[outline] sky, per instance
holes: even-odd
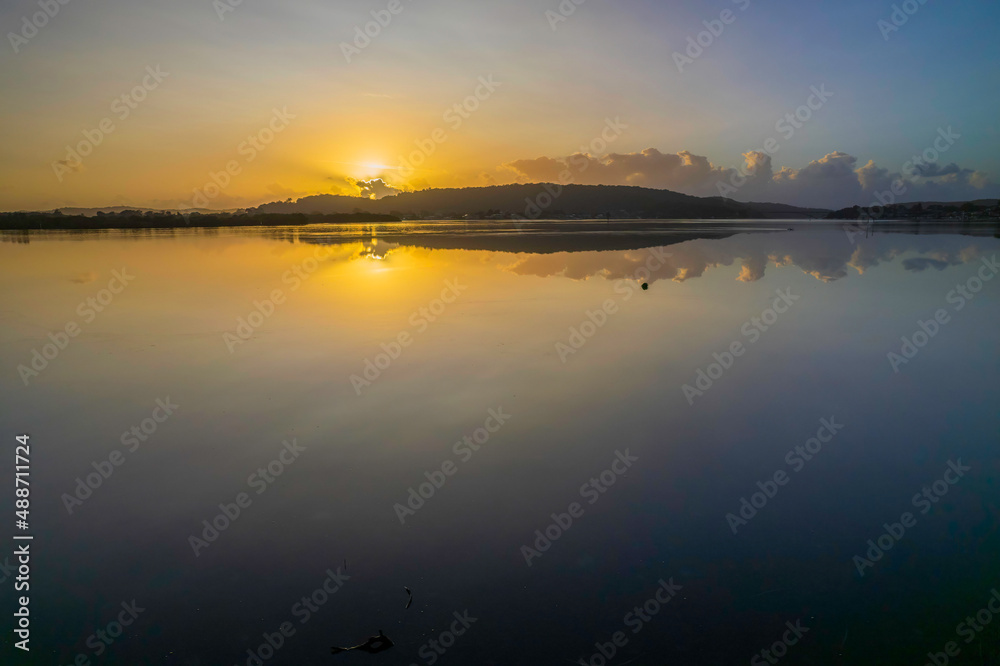
[[[233,208],[323,193],[379,196],[403,190],[557,180],[567,170],[573,183],[636,184],[699,195],[834,208],[894,197],[898,200],[957,200],[1000,197],[999,6],[994,2],[887,1],[633,0],[509,0],[502,2],[415,0],[326,1],[196,0],[169,3],[133,0],[7,0],[0,6],[3,139],[0,143],[0,210],[122,205],[163,208]]]

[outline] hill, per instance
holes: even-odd
[[[666,190],[627,186],[581,185],[561,186],[549,183],[535,183],[484,187],[432,189],[402,193],[376,200],[336,195],[319,195],[261,205],[251,211],[259,213],[332,213],[365,212],[397,215],[405,219],[512,219],[594,219],[608,216],[619,219],[753,219],[823,217],[830,211],[767,203],[744,203],[721,197],[697,197]]]

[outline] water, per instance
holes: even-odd
[[[741,222],[711,226],[627,223],[471,234],[465,224],[336,228],[6,235],[0,245],[0,394],[5,496],[12,497],[15,434],[31,435],[31,656],[12,656],[14,636],[4,627],[4,652],[23,663],[153,664],[353,664],[603,664],[649,664],[745,664],[784,637],[795,643],[773,648],[783,664],[920,664],[955,640],[960,663],[985,663],[1000,650],[1000,621],[963,635],[958,624],[986,606],[998,586],[999,279],[984,282],[1000,243],[988,235],[850,233],[835,227]],[[375,656],[354,651],[331,657],[329,647],[358,645],[382,629],[396,646]],[[119,617],[131,623],[116,639],[95,635]],[[14,594],[12,573],[0,585]]]

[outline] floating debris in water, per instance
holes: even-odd
[[[337,654],[346,651],[356,650],[373,654],[381,652],[394,646],[394,644],[380,629],[378,636],[369,637],[365,643],[351,647],[346,648],[336,647],[331,647],[331,654]]]
[[[640,286],[644,290],[648,290],[649,285],[647,284],[649,283],[644,283]]]

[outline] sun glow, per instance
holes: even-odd
[[[402,167],[385,164],[380,160],[376,159],[368,159],[370,160],[349,161],[327,161],[327,164],[338,165],[338,171],[345,172],[346,176],[360,180],[368,180],[380,177],[387,172],[398,172]]]
[[[402,167],[392,166],[371,162],[360,164],[359,165],[370,169],[377,170],[398,170]]]

